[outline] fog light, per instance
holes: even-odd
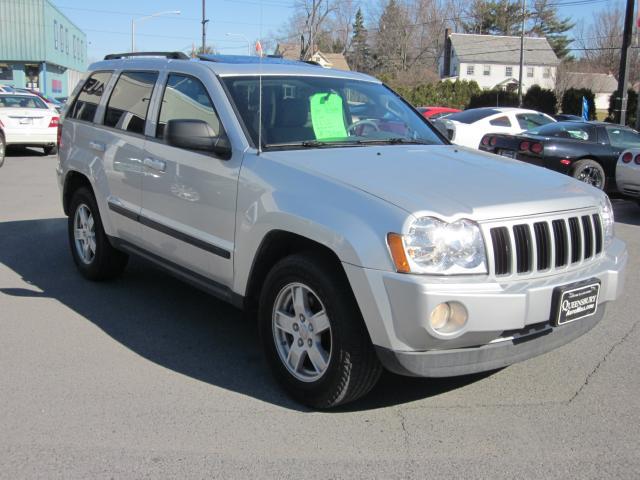
[[[438,333],[443,334],[452,334],[457,332],[463,328],[466,324],[468,316],[466,309],[460,302],[444,302],[435,307],[431,314],[430,321],[431,328]]]

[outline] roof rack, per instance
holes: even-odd
[[[281,56],[274,56],[270,55],[262,57],[245,55],[231,55],[209,54],[198,55],[198,58],[203,61],[207,61],[219,63],[236,64],[257,64],[261,63],[265,64],[278,65],[319,65],[318,63],[309,61],[290,60],[285,59]]]
[[[121,53],[109,54],[104,57],[104,60],[108,60],[121,59],[131,57],[164,57],[168,59],[174,59],[187,60],[190,58],[185,53],[177,51],[171,52],[135,52]]]

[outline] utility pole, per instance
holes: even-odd
[[[206,25],[209,21],[206,17],[206,0],[202,0],[202,22],[201,20],[202,26],[202,54],[206,54]]]
[[[627,88],[628,80],[628,71],[629,49],[632,39],[633,22],[634,4],[635,0],[627,0],[621,53],[620,66],[618,80],[618,88],[617,92],[620,100],[619,107],[616,117],[620,125],[626,125],[626,115],[628,96]]]
[[[522,0],[522,16],[520,50],[520,61],[519,76],[518,97],[518,101],[519,107],[523,107],[522,83],[523,85],[524,51],[524,43],[525,27],[526,5],[525,0]]]

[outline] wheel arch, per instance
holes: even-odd
[[[63,208],[65,215],[69,215],[69,206],[74,193],[81,187],[87,187],[95,197],[94,189],[88,177],[84,174],[75,170],[70,170],[67,174],[65,178],[62,197],[63,203]]]

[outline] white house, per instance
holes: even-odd
[[[615,77],[612,74],[598,73],[566,72],[566,88],[585,88],[589,89],[594,93],[596,110],[608,110],[610,97],[617,89],[618,83]]]
[[[475,80],[481,88],[488,89],[497,88],[517,90],[519,81],[520,45],[520,36],[503,36],[451,33],[446,31],[444,52],[439,61],[440,75],[442,79],[456,79]],[[523,92],[533,85],[538,85],[543,88],[555,89],[556,68],[560,62],[546,38],[524,37],[524,61]]]

